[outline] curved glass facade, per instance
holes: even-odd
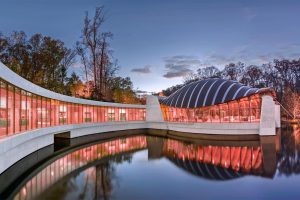
[[[61,125],[102,122],[123,121],[145,121],[145,108],[133,108],[87,105],[89,104],[80,104],[61,101],[37,95],[33,93],[23,90],[0,79],[0,137],[15,134],[30,130]]]
[[[225,103],[220,104],[216,105],[203,107],[193,108],[184,108],[172,107],[161,104],[161,107],[165,121],[174,122],[199,123],[221,122],[225,123],[236,122],[260,122],[261,104],[261,94],[255,94],[253,95]]]

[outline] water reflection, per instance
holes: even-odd
[[[299,174],[300,172],[300,128],[298,125],[294,124],[294,125],[286,127],[284,133],[283,131],[282,139],[282,143],[281,145],[282,151],[280,151],[278,163],[278,169],[279,175],[283,175],[288,176],[295,174]]]
[[[193,143],[170,138],[147,136],[142,135],[124,138],[120,138],[80,148],[61,156],[42,169],[32,174],[32,178],[20,187],[13,197],[13,199],[101,199],[108,199],[112,198],[120,183],[118,176],[117,166],[122,166],[126,163],[130,165],[133,157],[138,151],[147,150],[146,158],[147,162],[167,160],[174,166],[202,179],[217,180],[229,180],[251,175],[257,177],[274,178],[277,169],[279,175],[283,175],[288,176],[300,173],[300,130],[298,126],[285,127],[280,135],[280,133],[275,137],[269,137],[261,138],[260,141],[245,143],[233,142],[211,142],[211,146],[209,141]]]
[[[79,168],[86,168],[91,165],[94,161],[100,160],[109,156],[113,156],[118,154],[127,152],[134,151],[146,148],[146,137],[142,136],[120,139],[119,139],[98,144],[86,147],[79,149],[60,158],[56,160],[36,174],[33,178],[26,183],[20,191],[13,199],[33,199],[37,197],[50,187],[60,180],[62,178],[73,172],[78,173]],[[105,174],[109,172],[109,163],[105,166],[100,166],[101,175]],[[104,184],[106,189],[109,184]],[[119,160],[120,163],[124,160]]]
[[[205,177],[211,179],[218,179],[222,180],[234,178],[241,176],[243,173],[247,174],[251,173],[256,174],[262,174],[262,154],[260,145],[256,147],[242,146],[244,147],[236,146],[231,147],[227,146],[204,146],[192,144],[188,145],[176,140],[168,139],[165,144],[163,149],[164,155],[177,165],[193,174]]]

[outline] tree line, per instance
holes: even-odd
[[[0,61],[22,77],[40,86],[55,92],[68,95],[96,100],[124,103],[140,103],[133,91],[133,84],[129,77],[121,77],[116,75],[119,68],[117,61],[114,57],[110,44],[113,34],[102,30],[105,19],[103,6],[95,9],[94,15],[90,17],[87,11],[83,21],[82,33],[79,41],[77,41],[73,48],[67,47],[63,41],[38,33],[28,37],[24,31],[13,31],[10,35],[6,36],[0,33]],[[77,73],[68,74],[71,66],[80,63],[83,67],[84,80],[81,80]]]
[[[274,89],[277,95],[277,100],[281,103],[295,116],[300,116],[300,59],[296,60],[280,59],[276,59],[272,62],[260,65],[247,65],[241,62],[234,63],[230,63],[221,69],[214,66],[211,66],[197,69],[197,71],[186,76],[182,84],[179,84],[162,91],[164,95],[168,96],[183,86],[197,80],[201,80],[211,78],[219,78],[237,81],[243,84],[253,87],[259,88],[270,87]]]

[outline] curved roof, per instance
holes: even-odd
[[[161,104],[174,107],[187,108],[191,108],[209,106],[227,102],[238,99],[243,97],[250,96],[263,90],[256,88],[249,87],[235,81],[220,79],[212,78],[214,79],[208,79],[196,81],[186,85],[179,89],[171,95],[160,100]]]

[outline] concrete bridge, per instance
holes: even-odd
[[[46,146],[53,144],[55,137],[74,138],[80,137],[92,134],[98,134],[115,131],[143,129],[148,132],[154,132],[165,135],[169,134],[182,137],[224,140],[256,140],[261,136],[268,136],[276,134],[276,127],[280,127],[280,107],[274,103],[273,97],[266,95],[262,96],[260,120],[256,122],[240,122],[236,123],[218,122],[205,122],[201,123],[185,122],[175,122],[165,121],[158,98],[155,96],[147,96],[147,105],[135,105],[101,102],[81,99],[55,93],[38,86],[30,82],[19,76],[0,62],[0,174],[18,161],[28,155]]]

